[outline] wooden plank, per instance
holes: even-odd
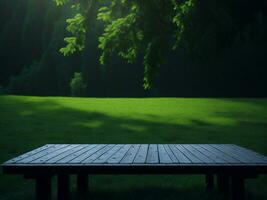
[[[49,164],[55,163],[69,155],[78,151],[86,147],[88,145],[78,145],[73,148],[63,152],[64,153],[61,153],[58,155],[46,161],[45,163],[51,163]]]
[[[45,145],[36,149],[33,150],[21,155],[14,158],[4,163],[8,164],[15,163],[21,161],[23,159],[27,158],[36,154],[40,152],[49,148],[51,148],[57,145],[48,144],[46,145]]]
[[[200,163],[205,163],[202,161],[197,157],[185,148],[184,149],[183,145],[175,145],[176,148],[180,151],[193,163],[199,164]]]
[[[128,151],[125,155],[120,162],[120,163],[125,164],[133,163],[134,160],[141,145],[131,145],[130,149]]]
[[[64,144],[62,145],[46,145],[26,153],[8,161],[7,164],[33,164],[31,163],[40,164],[47,163],[52,164],[59,163],[64,164],[71,163],[81,163],[88,164],[93,163],[104,164],[108,163],[109,164],[129,164],[133,163],[140,164],[144,163],[153,164],[161,163],[164,164],[178,163],[195,164],[209,163],[226,164],[228,165],[233,164],[267,164],[267,157],[248,149],[230,144],[222,145],[224,144],[210,144],[212,145],[204,144],[197,145],[189,144],[179,145],[150,144],[152,145],[145,144],[139,145],[141,144],[133,145],[129,144],[123,145],[119,144],[105,145],[72,145]]]
[[[94,147],[93,148],[88,150],[89,151],[84,152],[72,160],[68,162],[70,163],[73,164],[75,163],[78,164],[76,163],[81,163],[83,161],[88,158],[95,153],[106,147],[108,145],[101,144],[99,145],[98,145]]]
[[[107,151],[95,160],[94,159],[93,163],[106,163],[108,159],[118,152],[123,146],[123,145],[118,144],[116,145],[112,148]]]
[[[245,152],[251,153],[251,154],[255,156],[263,159],[267,161],[267,156],[264,155],[252,150],[238,145],[232,144],[233,147],[243,150]]]
[[[126,144],[128,145],[122,145],[124,146],[111,157],[107,160],[107,163],[113,163],[111,164],[118,163],[122,160],[122,159],[126,153],[127,153],[131,146],[132,145]]]
[[[169,146],[173,153],[176,157],[179,163],[192,163],[192,161],[185,155],[180,151],[179,152],[179,148],[178,150],[175,145],[169,145]]]
[[[40,164],[44,163],[49,160],[63,153],[68,150],[72,149],[77,146],[79,145],[69,145],[65,147],[57,150],[53,152],[39,158],[35,160],[31,161],[31,163]]]
[[[146,163],[159,163],[159,161],[158,148],[156,144],[150,144],[148,150],[147,156]]]
[[[199,145],[192,145],[192,147],[199,151],[203,154],[205,155],[216,162],[216,163],[220,164],[218,163],[223,164],[227,164],[227,161],[223,159],[215,153],[213,153],[207,150]]]
[[[244,158],[245,160],[246,158],[248,162],[251,163],[262,163],[262,159],[260,159],[248,153],[243,151],[244,150],[241,150],[238,148],[233,147],[231,144],[227,144],[225,145],[220,145],[218,146],[223,146],[225,148],[230,152],[234,152],[237,155]]]
[[[172,163],[179,163],[178,159],[176,157],[170,148],[167,144],[165,144],[163,145],[165,149],[172,161]]]
[[[57,161],[57,163],[67,163],[72,160],[78,157],[84,153],[92,149],[98,145],[93,144],[95,145],[86,145],[85,148],[82,149],[76,152],[71,153],[62,159]]]
[[[223,159],[228,163],[237,164],[241,163],[241,161],[239,161],[239,160],[232,157],[227,154],[226,154],[223,152],[222,152],[208,144],[202,144],[199,146],[214,154]]]
[[[42,151],[26,158],[21,160],[15,163],[25,164],[30,163],[35,160],[47,155],[49,155],[49,154],[61,149],[65,148],[66,147],[70,145],[64,144],[60,145],[56,145],[52,147]]]
[[[228,146],[224,145],[211,145],[211,146],[232,157],[242,162],[243,163],[250,163],[250,160],[245,157],[240,156],[237,152],[232,150],[226,147]]]
[[[82,163],[86,163],[87,164],[91,163],[99,157],[108,151],[116,145],[113,144],[112,144],[105,146],[105,147],[98,151],[94,153],[89,157],[82,161]]]
[[[192,153],[192,154],[203,162],[208,164],[211,163],[217,163],[214,160],[204,154],[196,148],[194,147],[198,145],[182,145],[183,147]]]
[[[256,152],[246,150],[245,148],[240,148],[239,146],[230,144],[228,145],[227,146],[227,147],[236,152],[241,156],[245,157],[249,160],[254,163],[257,163],[262,164],[267,163],[267,159],[262,155],[263,156],[258,156],[261,155],[256,153]]]
[[[231,145],[235,148],[237,148],[245,152],[249,153],[254,156],[264,160],[266,163],[267,161],[267,157],[261,154],[249,149],[245,148],[244,147],[233,144]]]
[[[146,161],[147,154],[148,148],[148,144],[142,144],[140,147],[134,160],[134,163],[139,163],[137,164],[145,163]]]
[[[164,147],[164,145],[160,144],[162,145],[158,145],[159,159],[161,164],[162,163],[172,163],[172,160],[169,156],[167,152]]]

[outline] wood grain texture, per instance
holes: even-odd
[[[160,163],[173,163],[173,162],[165,148],[164,145],[158,145],[158,151]]]
[[[67,168],[75,171],[76,167],[91,169],[90,166],[96,172],[101,172],[102,168],[98,167],[109,167],[110,171],[115,171],[119,173],[121,169],[126,171],[137,168],[136,172],[141,173],[141,167],[155,167],[160,166],[160,172],[165,171],[164,167],[170,166],[170,172],[175,172],[179,173],[185,171],[203,172],[206,168],[210,170],[214,168],[222,170],[225,169],[229,170],[231,166],[237,171],[237,167],[245,167],[263,172],[267,171],[267,157],[249,149],[231,144],[48,144],[16,157],[4,163],[2,166],[5,170],[12,169],[14,172],[21,169],[25,170],[29,167],[35,167],[35,170],[43,166],[49,166],[49,169],[53,169],[53,167],[58,167],[63,169]],[[118,168],[118,172],[115,169]],[[177,171],[176,168],[181,171]]]
[[[134,160],[134,163],[145,163],[146,161],[147,154],[148,148],[149,145],[147,144],[142,144],[140,147]]]
[[[133,163],[134,160],[136,156],[137,152],[138,152],[141,145],[131,145],[130,149],[128,151],[125,155],[120,162],[122,164],[129,164]]]
[[[130,149],[131,145],[122,145],[124,146],[112,156],[107,160],[107,163],[112,163],[116,164],[120,162],[129,149]]]
[[[158,148],[156,144],[150,144],[149,147],[147,155],[146,163],[159,163]]]

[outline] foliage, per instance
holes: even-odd
[[[35,94],[38,90],[38,84],[37,84],[39,72],[40,69],[38,64],[36,63],[28,67],[24,68],[24,70],[19,75],[12,77],[9,84],[8,89],[12,94],[30,95]]]
[[[70,84],[71,92],[72,96],[85,96],[86,92],[87,86],[83,78],[81,73],[76,72],[75,74],[74,72],[74,76],[71,80]]]
[[[67,44],[67,46],[63,48],[60,49],[60,52],[66,56],[67,55],[73,54],[76,50],[77,49],[80,51],[84,49],[85,38],[85,34],[86,32],[84,26],[84,21],[85,21],[84,17],[80,14],[76,14],[74,18],[70,19],[67,20],[68,25],[66,29],[74,35],[76,35],[76,37],[67,37],[64,39]]]
[[[171,13],[174,18],[170,21],[164,18],[168,3],[163,6],[155,12],[156,7],[146,9],[146,17],[140,16],[140,12],[124,8],[121,15],[119,7],[110,12],[111,1],[99,1],[89,18],[85,8],[89,7],[88,0],[80,1],[83,5],[70,8],[70,3],[79,1],[70,1],[65,6],[57,7],[53,1],[19,0],[1,0],[0,5],[0,20],[2,24],[0,28],[0,84],[6,89],[12,78],[20,77],[26,67],[33,66],[39,72],[34,75],[21,79],[21,84],[17,84],[16,94],[24,94],[26,85],[32,95],[58,95],[62,96],[70,94],[69,82],[75,71],[81,71],[88,87],[86,95],[98,97],[135,97],[158,96],[220,96],[229,97],[266,96],[267,74],[267,62],[266,58],[267,44],[267,13],[264,1],[260,0],[254,3],[248,0],[223,1],[217,0],[194,1],[193,6],[188,3],[183,6],[192,8],[175,7],[177,15]],[[64,37],[77,38],[66,30],[66,19],[72,16],[76,18],[69,29],[80,35],[75,46],[80,46],[82,51],[66,57],[61,55],[58,50],[64,46]],[[137,29],[131,29],[145,23],[148,29],[152,30],[150,35],[159,35],[165,30],[158,28],[158,22],[160,18],[169,30],[160,37],[147,37],[148,33]],[[148,79],[153,79],[153,90],[143,90],[143,84],[144,70]],[[99,59],[106,52],[103,58],[104,67],[100,66]],[[153,62],[152,68],[144,69],[142,64],[148,65]],[[175,32],[181,29],[183,33],[179,33],[180,37],[175,38]],[[144,0],[143,9],[151,2]],[[146,47],[153,53],[145,55]],[[85,37],[83,31],[77,31],[85,25]],[[131,36],[136,38],[136,42],[130,42],[135,39],[127,39]],[[153,18],[156,23],[149,23]],[[159,58],[163,63],[158,63]],[[177,23],[181,20],[185,23]],[[147,47],[148,41],[152,41]]]
[[[104,33],[99,38],[99,47],[102,51],[99,61],[104,65],[106,61],[114,52],[130,63],[132,63],[136,60],[138,55],[143,56],[144,74],[144,88],[147,89],[151,88],[152,80],[153,77],[163,63],[169,48],[172,46],[174,48],[178,46],[185,27],[185,19],[194,6],[194,0],[176,0],[166,1],[162,0],[154,1],[144,1],[136,0],[132,1],[122,0],[101,1],[97,0],[73,1],[72,5],[78,14],[72,18],[67,20],[68,25],[67,29],[74,36],[65,38],[68,45],[60,50],[65,56],[84,49],[85,33],[90,27],[86,22],[89,20],[93,21],[96,16],[96,10],[98,9],[97,19],[104,23]],[[65,0],[55,0],[58,6],[70,2]]]
[[[182,48],[190,54],[192,60],[200,61],[205,60],[209,61],[214,59],[223,52],[237,44],[241,45],[251,40],[257,41],[258,39],[266,41],[266,12],[264,12],[265,2],[261,0],[257,3],[252,3],[248,0],[227,1],[211,0],[204,1],[188,0],[148,0],[146,1],[134,0],[129,1],[125,0],[87,0],[79,1],[55,0],[59,6],[68,3],[72,4],[75,10],[78,14],[83,16],[83,21],[82,26],[73,17],[72,21],[74,27],[79,27],[83,34],[77,34],[70,30],[73,35],[72,39],[68,41],[63,53],[66,55],[83,49],[85,47],[79,42],[84,41],[84,31],[90,31],[92,28],[92,22],[96,18],[104,24],[104,31],[99,38],[99,48],[103,51],[99,59],[101,64],[105,64],[107,60],[111,60],[114,54],[117,54],[129,63],[132,63],[141,57],[144,68],[144,89],[150,89],[155,76],[160,72],[160,68],[165,62],[170,53],[170,49]]]
[[[0,95],[6,94],[6,91],[4,87],[0,85]]]

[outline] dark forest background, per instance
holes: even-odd
[[[101,66],[98,61],[100,53],[98,47],[98,37],[102,32],[102,23],[97,23],[87,37],[86,48],[83,52],[67,57],[61,55],[58,50],[64,46],[63,38],[69,34],[65,31],[66,19],[73,11],[68,7],[57,7],[52,0],[0,0],[0,87],[2,91],[12,94],[70,96],[70,82],[75,72],[81,72],[87,85],[86,96],[95,97],[140,97],[147,96],[208,97],[267,97],[267,4],[265,0],[250,1],[246,0],[221,1],[217,0],[208,0],[200,4],[194,17],[189,26],[180,46],[177,50],[169,52],[165,63],[155,77],[153,89],[147,91],[143,89],[143,67],[141,61],[131,64],[126,63],[115,55],[105,66]]]

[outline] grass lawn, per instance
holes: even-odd
[[[73,98],[37,97],[0,96],[0,163],[31,149],[49,143],[235,143],[252,149],[267,155],[267,99],[220,99],[170,98],[126,99],[116,98]],[[93,176],[90,181],[91,199],[151,199],[155,200],[164,199],[172,200],[179,199],[225,199],[216,192],[207,193],[204,189],[204,180],[202,176]],[[0,200],[34,199],[34,181],[26,180],[19,176],[6,175],[0,174]],[[267,176],[261,176],[255,180],[248,180],[246,186],[248,199],[267,199]],[[76,197],[73,192],[73,200]],[[74,192],[74,181],[72,187]]]

